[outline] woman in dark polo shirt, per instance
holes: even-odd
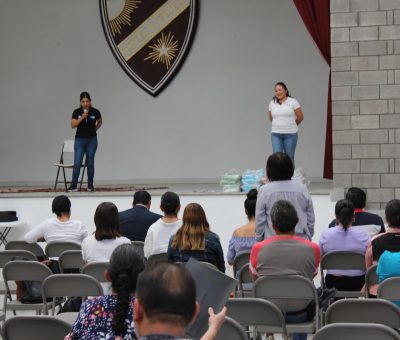
[[[94,159],[97,148],[97,130],[102,126],[102,118],[100,112],[91,106],[91,98],[88,92],[82,92],[80,95],[80,107],[74,110],[71,121],[71,128],[77,128],[75,137],[74,150],[74,165],[71,185],[69,189],[71,191],[77,191],[77,183],[84,156],[86,156],[88,183],[88,191],[94,191],[93,181],[94,175]]]

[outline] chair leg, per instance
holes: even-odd
[[[59,174],[60,170],[60,167],[58,167],[56,179],[54,187],[54,191],[55,191],[58,183]]]
[[[67,183],[66,178],[65,169],[64,167],[62,168],[63,172],[64,182],[65,188],[65,192],[68,192]]]

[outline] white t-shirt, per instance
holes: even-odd
[[[85,239],[82,243],[82,256],[83,260],[87,263],[98,262],[108,262],[110,258],[112,253],[116,247],[122,244],[131,244],[131,242],[128,238],[124,237],[118,237],[114,239],[104,239],[100,241],[96,240],[94,234]]]
[[[44,238],[46,242],[61,241],[71,241],[76,243],[81,244],[82,240],[88,236],[88,232],[86,228],[81,221],[71,219],[67,221],[63,222],[54,217],[51,218],[47,219],[30,231],[24,236],[25,241],[29,243],[33,243],[37,242],[39,238]]]
[[[299,103],[295,98],[289,97],[280,105],[277,101],[271,100],[269,104],[269,110],[272,115],[272,126],[271,133],[295,133],[298,131],[298,127],[296,123],[296,113],[293,111],[301,107]]]
[[[181,220],[171,223],[165,223],[161,218],[149,227],[147,235],[145,239],[144,248],[144,254],[147,259],[150,255],[162,253],[166,253],[170,239],[182,225],[182,221]]]

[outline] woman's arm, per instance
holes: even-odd
[[[296,124],[298,125],[304,120],[304,116],[302,111],[300,106],[299,108],[298,108],[294,110],[296,117]]]
[[[97,121],[96,126],[96,131],[99,130],[103,123],[101,116]]]
[[[268,114],[270,122],[272,122],[272,118],[273,120],[272,115],[271,111],[268,111]]]

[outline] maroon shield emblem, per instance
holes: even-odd
[[[155,97],[177,72],[185,58],[194,34],[198,7],[197,0],[100,0],[100,7],[103,26],[108,42],[117,60],[130,77],[140,86]]]

